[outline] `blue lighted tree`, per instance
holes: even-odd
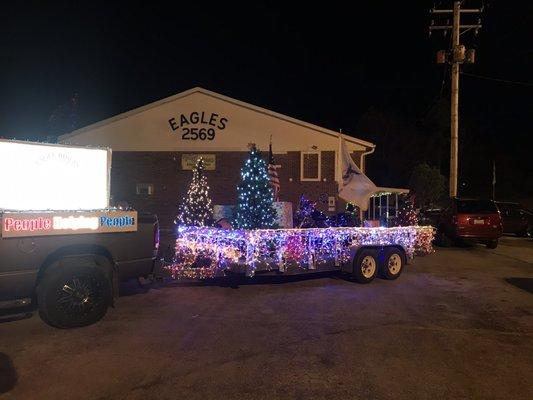
[[[274,196],[267,170],[267,164],[261,157],[255,145],[251,145],[249,156],[245,162],[241,170],[241,181],[237,187],[237,193],[238,197],[234,222],[236,228],[252,229],[271,228],[276,227],[276,211],[273,206]]]

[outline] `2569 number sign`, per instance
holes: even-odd
[[[182,129],[182,139],[185,140],[213,140],[215,136],[215,132],[214,128],[208,128],[210,129],[202,128],[188,128],[186,127]]]
[[[194,111],[187,114],[182,113],[177,117],[173,117],[168,120],[168,122],[172,131],[176,131],[180,130],[182,140],[213,140],[216,136],[217,133],[224,130],[229,118],[223,117],[216,113],[208,113],[204,111]]]

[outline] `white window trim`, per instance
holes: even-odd
[[[335,150],[334,155],[334,181],[338,183],[339,183],[339,175],[338,177],[339,171],[339,154],[338,150]]]
[[[302,151],[300,154],[300,181],[321,181],[321,151]],[[318,177],[316,178],[304,178],[304,156],[307,154],[318,154]]]

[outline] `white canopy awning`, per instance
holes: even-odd
[[[408,194],[410,189],[400,188],[381,187],[377,187],[377,191],[373,193],[371,197],[386,196],[384,195],[399,194],[397,195],[404,194]]]

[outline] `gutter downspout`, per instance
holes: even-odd
[[[360,159],[360,168],[362,172],[366,174],[365,169],[365,156],[370,154],[374,153],[376,146],[374,145],[369,151],[365,152],[362,153]]]

